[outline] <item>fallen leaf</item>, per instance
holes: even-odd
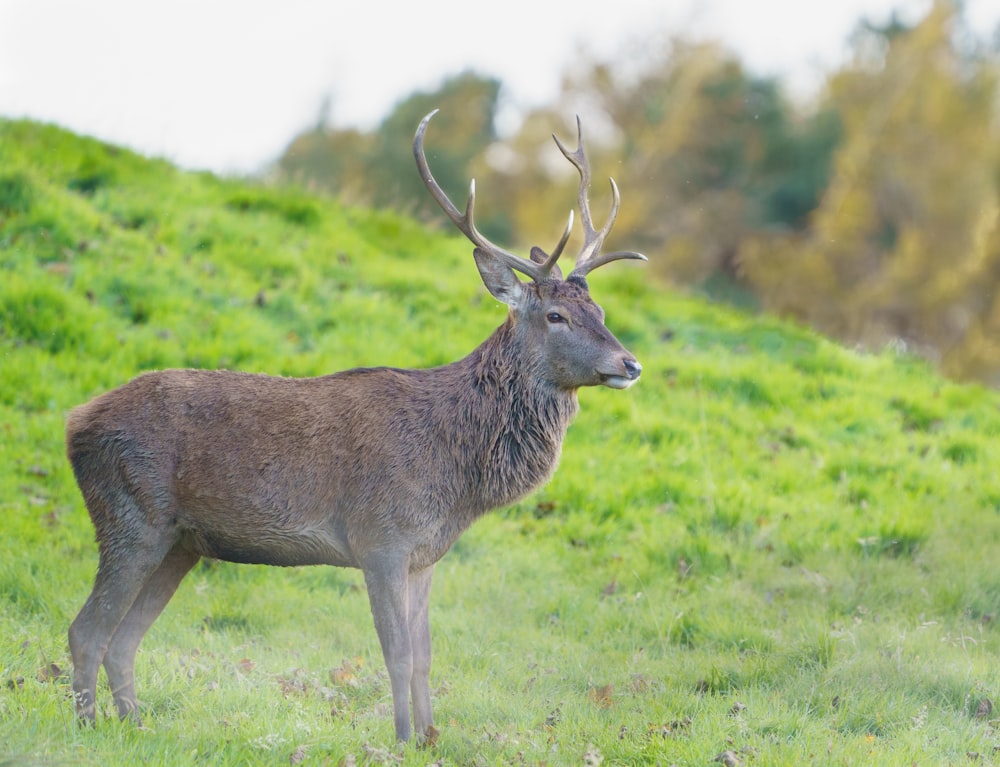
[[[247,674],[251,672],[255,667],[255,662],[248,658],[243,658],[236,663],[237,667],[242,673]]]
[[[595,688],[591,688],[588,692],[588,698],[598,706],[602,708],[610,708],[614,703],[613,697],[614,691],[614,684],[608,684],[603,686]]]
[[[334,684],[341,685],[358,686],[357,678],[352,671],[341,668],[331,670],[331,680]]]
[[[541,519],[553,513],[557,509],[557,504],[552,501],[543,501],[536,504],[534,514],[537,519]]]
[[[561,711],[558,707],[549,713],[544,722],[543,727],[548,730],[554,728],[559,722],[561,718]]]
[[[682,580],[688,577],[693,566],[685,560],[682,556],[678,561],[677,566],[677,570],[678,578]]]
[[[586,767],[599,767],[603,761],[603,757],[597,748],[592,744],[588,744],[587,748],[582,758],[582,764]]]
[[[36,675],[37,680],[40,682],[53,682],[62,676],[64,672],[56,663],[52,662],[40,668]]]
[[[339,668],[333,669],[330,673],[331,680],[334,684],[355,687],[359,685],[357,673],[363,667],[363,659],[356,657],[352,660],[345,660]]]
[[[362,751],[364,755],[364,764],[374,764],[381,765],[393,763],[399,763],[402,757],[386,748],[375,747],[368,743],[362,744]]]
[[[438,729],[432,725],[429,725],[424,733],[423,737],[422,746],[426,748],[433,748],[437,744],[440,733]]]
[[[646,692],[650,690],[652,686],[652,682],[649,678],[642,674],[632,674],[630,684],[630,688],[632,692],[637,694]]]
[[[61,262],[53,262],[46,265],[46,271],[53,274],[62,275],[68,274],[70,270],[70,266],[65,262],[59,261]],[[70,256],[72,255],[72,251],[68,249],[63,249],[63,254]]]
[[[281,689],[282,693],[285,697],[294,694],[304,695],[307,691],[307,686],[304,680],[298,679],[291,677],[279,676],[277,680]]]
[[[647,732],[649,736],[659,736],[665,738],[674,736],[688,729],[692,723],[691,717],[685,717],[681,720],[676,720],[663,724],[649,724],[647,728]]]

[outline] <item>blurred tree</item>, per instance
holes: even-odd
[[[969,260],[972,288],[965,307],[969,320],[961,342],[945,350],[943,354],[943,369],[952,375],[983,380],[994,386],[1000,386],[1000,280],[1000,208],[995,197],[993,206],[984,205],[973,238],[972,256]],[[1000,163],[995,169],[995,177],[1000,179]]]
[[[456,204],[462,209],[468,192],[470,163],[495,139],[494,123],[500,86],[499,81],[468,72],[445,81],[441,88],[431,93],[415,93],[399,103],[377,129],[369,169],[372,201],[376,206],[389,205],[399,206],[439,219],[440,212],[436,204],[428,195],[416,171],[411,148],[415,130],[421,119],[433,109],[440,108],[429,132],[425,147],[435,178]],[[489,230],[489,219],[477,219],[484,232]]]
[[[468,168],[472,159],[481,153],[494,139],[494,121],[500,84],[497,80],[468,72],[446,80],[438,90],[425,93],[414,93],[399,103],[370,135],[356,131],[331,129],[322,118],[316,127],[295,138],[279,160],[279,174],[300,183],[325,189],[353,202],[380,207],[391,206],[419,214],[439,216],[436,205],[428,196],[416,172],[411,150],[413,135],[421,117],[438,107],[442,113],[435,118],[426,148],[436,179],[461,208],[468,190]],[[484,217],[479,223],[484,232],[490,232],[490,220]]]
[[[953,2],[938,0],[922,21],[906,30],[895,20],[885,28],[864,25],[855,39],[855,62],[829,81],[827,100],[843,121],[844,141],[835,158],[833,178],[805,232],[757,237],[745,243],[740,253],[741,266],[767,307],[798,317],[844,338],[878,344],[897,337],[933,356],[944,357],[949,372],[961,374],[970,363],[969,350],[962,350],[992,304],[1000,271],[1000,252],[990,252],[984,232],[995,225],[997,198],[997,63],[988,57],[959,50],[953,30],[959,11]]]
[[[309,131],[303,133],[293,139],[279,160],[278,167],[279,175],[285,179],[311,187],[333,192],[346,199],[359,200],[368,196],[366,180],[367,158],[372,155],[373,137],[355,130],[332,130],[321,124]]]
[[[773,79],[750,77],[736,58],[715,44],[691,45],[675,41],[632,62],[595,62],[579,67],[564,81],[560,102],[530,114],[506,154],[495,158],[490,182],[503,187],[515,202],[514,224],[520,239],[552,239],[567,205],[574,199],[575,172],[544,142],[553,125],[566,144],[575,141],[575,126],[563,120],[575,110],[587,116],[584,127],[594,173],[595,219],[611,204],[603,173],[610,168],[626,198],[612,238],[624,245],[656,253],[656,266],[676,281],[713,286],[734,281],[735,254],[743,237],[760,227],[802,227],[828,180],[832,151],[840,136],[839,123],[831,111],[801,119],[792,112]],[[550,192],[556,178],[567,187],[563,193]],[[546,192],[544,199],[536,197],[538,188]]]
[[[602,226],[610,206],[609,171],[622,188],[623,206],[607,247],[641,249],[654,257],[652,266],[678,283],[694,285],[716,296],[789,314],[847,340],[876,343],[896,338],[942,360],[948,373],[1000,379],[1000,230],[1000,136],[997,111],[998,50],[970,45],[974,38],[955,33],[961,18],[961,0],[936,0],[921,22],[909,27],[895,17],[882,27],[862,23],[853,39],[854,60],[830,79],[817,107],[797,110],[783,95],[776,80],[750,75],[735,56],[718,45],[672,41],[634,46],[608,62],[580,56],[554,104],[529,113],[514,136],[496,143],[493,128],[500,83],[468,72],[448,80],[436,91],[408,96],[371,134],[329,128],[324,118],[292,142],[279,164],[286,177],[322,186],[354,202],[393,207],[442,220],[415,173],[409,147],[416,124],[431,108],[440,107],[426,147],[437,180],[460,207],[472,176],[478,177],[477,223],[489,237],[525,253],[529,244],[551,248],[577,195],[578,176],[549,141],[553,131],[571,148],[577,141],[573,113],[582,114],[593,175],[591,197],[595,224]],[[579,245],[579,222],[569,250]]]

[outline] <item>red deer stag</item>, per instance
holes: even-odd
[[[396,737],[403,742],[411,737],[410,695],[413,727],[421,738],[432,725],[429,677],[431,654],[428,608],[433,566],[478,516],[519,499],[546,481],[556,467],[564,435],[577,410],[577,388],[600,385],[623,390],[639,378],[641,365],[605,327],[603,310],[591,300],[585,278],[590,271],[618,258],[645,259],[633,252],[599,253],[619,207],[618,191],[612,180],[613,204],[608,223],[595,231],[588,204],[589,168],[581,131],[575,152],[555,141],[580,174],[578,202],[586,236],[581,254],[565,281],[556,265],[573,221],[551,256],[534,247],[529,261],[491,244],[474,226],[474,181],[462,215],[432,178],[422,144],[431,113],[421,122],[412,145],[419,172],[430,193],[475,247],[474,258],[488,292],[510,307],[505,322],[465,359],[434,369],[361,368],[306,380],[225,371],[171,370],[147,373],[71,411],[67,424],[67,453],[96,531],[99,561],[94,588],[69,630],[76,712],[85,721],[94,721],[97,672],[103,662],[119,717],[139,719],[133,669],[137,645],[200,557],[281,566],[322,564],[362,569],[391,685]]]

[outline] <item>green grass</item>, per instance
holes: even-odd
[[[996,701],[1000,702],[1000,474],[1000,396],[984,388],[947,382],[919,361],[889,353],[863,356],[788,324],[712,306],[655,285],[647,268],[616,264],[590,281],[612,329],[644,364],[643,380],[630,391],[586,390],[554,481],[534,496],[475,524],[438,566],[432,603],[435,707],[441,738],[427,750],[393,745],[389,690],[359,573],[325,568],[283,569],[203,563],[190,575],[140,650],[137,673],[146,729],[117,723],[106,687],[99,688],[100,721],[95,729],[78,728],[71,709],[66,629],[89,591],[97,563],[93,532],[63,453],[63,422],[69,408],[150,368],[195,365],[308,376],[359,365],[432,366],[462,357],[502,321],[503,311],[481,286],[466,244],[391,213],[343,207],[331,201],[192,173],[27,121],[0,124],[0,764],[451,764],[455,765],[620,764],[706,765],[726,750],[748,765],[926,765],[1000,762]]]

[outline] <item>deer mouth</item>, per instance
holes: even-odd
[[[638,381],[640,375],[637,371],[634,375],[601,374],[601,384],[610,388],[621,390],[627,389]]]
[[[627,389],[637,381],[641,375],[642,367],[636,360],[628,359],[623,363],[624,371],[624,375],[620,374],[601,374],[601,384],[610,388],[619,389]]]
[[[639,378],[630,378],[619,375],[601,375],[601,384],[610,388],[622,390],[628,388],[636,382]]]

